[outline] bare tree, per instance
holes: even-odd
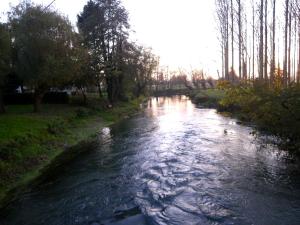
[[[264,51],[264,77],[266,82],[268,79],[268,0],[265,0],[265,22],[264,20],[265,27],[265,31],[264,36],[265,34],[264,48],[265,46]]]
[[[276,46],[275,42],[276,38],[276,0],[273,0],[272,11],[273,12],[272,15],[272,48],[271,66],[270,71],[270,79],[271,85],[274,81],[275,69],[275,63],[276,57],[275,59]]]
[[[287,83],[287,66],[288,60],[288,37],[289,13],[289,0],[285,0],[285,20],[284,37],[284,52],[283,69],[283,78],[284,84],[286,87]]]
[[[238,59],[239,63],[239,78],[241,81],[242,75],[242,13],[241,0],[237,0],[237,8],[238,26],[238,41],[239,55]]]
[[[292,33],[292,14],[291,10],[289,10],[289,14],[288,29],[288,55],[287,72],[287,76],[288,78],[287,81],[289,85],[291,82],[291,49]]]
[[[231,11],[231,49],[232,57],[231,62],[232,60],[231,64],[231,68],[234,69],[234,11],[233,0],[231,0],[231,7],[230,5]]]
[[[253,81],[255,78],[255,8],[253,0],[252,3],[252,74],[253,72],[252,77]]]
[[[259,79],[262,80],[263,80],[264,76],[264,0],[261,0],[259,7],[259,13],[260,27],[259,40],[260,38],[259,47],[259,57],[258,55],[259,61]]]
[[[294,83],[300,83],[300,0],[251,0],[250,2],[239,0],[215,0],[219,22],[220,37],[220,41],[222,49],[222,65],[223,77],[230,80],[234,77],[237,79],[253,79],[257,78],[265,83],[273,84],[279,77],[284,86]],[[227,65],[231,62],[231,70]],[[238,71],[235,75],[235,67]],[[282,3],[282,7],[280,7],[279,3]],[[235,76],[231,76],[234,72]],[[230,55],[230,60],[227,59]]]
[[[300,81],[300,3],[299,1],[295,1],[294,3],[295,13],[298,23],[297,25],[298,29],[298,57],[297,74],[297,83],[299,83]],[[296,33],[295,35],[297,35]]]
[[[222,57],[224,60],[224,75],[226,80],[229,80],[229,4],[228,0],[216,0],[216,6],[217,14],[219,21],[219,26],[221,41],[221,45],[223,54]]]

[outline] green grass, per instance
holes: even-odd
[[[0,116],[0,142],[8,140],[27,135],[38,135],[41,130],[45,129],[47,124],[47,120],[36,117],[25,115],[18,115],[6,114],[8,115]]]
[[[96,98],[91,100],[91,107],[86,107],[75,105],[43,105],[41,112],[36,114],[32,113],[32,106],[28,105],[20,106],[21,105],[8,106],[6,114],[0,115],[0,203],[8,191],[28,182],[40,175],[40,170],[50,163],[55,158],[63,152],[67,146],[71,147],[96,135],[98,131],[102,128],[120,120],[139,111],[142,99],[138,99],[125,103],[123,102],[116,105],[111,109],[104,109],[101,104]]]
[[[126,116],[131,115],[139,111],[140,107],[140,103],[142,102],[143,98],[139,98],[141,99],[136,99],[130,102],[130,104],[122,102],[118,104],[113,108],[112,109],[99,112],[99,114],[104,120],[113,122],[118,120],[121,118],[128,117]]]

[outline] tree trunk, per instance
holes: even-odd
[[[44,91],[36,90],[35,89],[34,100],[34,111],[35,113],[40,112],[42,101],[43,97],[45,93]]]
[[[222,44],[222,79],[226,79],[225,74],[225,72],[224,67],[225,69],[224,57],[225,53],[224,55],[224,47]]]
[[[100,99],[104,98],[103,97],[103,95],[101,87],[101,82],[98,82],[97,87],[98,87],[98,91]]]
[[[141,94],[142,90],[142,86],[139,84],[137,84],[136,89],[136,97],[139,98]]]
[[[230,10],[230,4],[229,0],[216,0],[217,13],[218,15],[219,23],[221,35],[221,44],[223,56],[222,54],[222,60],[224,75],[225,80],[230,80],[229,73],[229,57],[230,39],[229,41],[231,35],[229,30],[230,28],[230,23],[229,25],[230,20],[229,16]]]
[[[233,4],[233,0],[231,0],[231,44],[232,58],[232,62],[231,67],[233,71],[234,69],[234,13]]]
[[[252,11],[253,9],[252,16],[252,24],[253,22],[252,26],[253,24],[252,31],[252,77],[254,82],[255,78],[255,9],[253,4],[252,8],[253,6]]]
[[[82,96],[83,98],[83,102],[85,106],[87,103],[87,98],[84,88],[81,87],[80,89],[81,89]]]
[[[248,59],[249,60],[248,63],[248,79],[247,77],[248,83],[251,79],[251,54]],[[251,46],[250,47],[251,49]]]
[[[239,48],[239,56],[237,57],[239,57],[238,61],[239,59],[239,80],[241,80],[242,76],[242,28],[241,13],[242,13],[241,10],[242,10],[241,7],[241,0],[236,1],[238,2],[238,28],[239,38],[238,42]]]
[[[225,79],[227,80],[231,79],[229,77],[229,50],[228,45],[228,41],[227,39],[225,46],[225,54],[224,58],[225,62],[224,61],[225,65]],[[234,79],[233,77],[232,79]]]
[[[296,78],[297,72],[296,67],[297,61],[296,63],[297,57],[297,30],[298,32],[297,27],[297,19],[295,19],[294,22],[294,43],[293,50],[294,48],[293,64],[293,82],[296,83]]]
[[[262,81],[264,77],[264,0],[261,0],[260,7],[260,35],[259,52],[259,77],[260,81]]]
[[[118,99],[122,100],[126,100],[126,97],[123,84],[124,76],[121,74],[120,74],[117,79],[118,85],[118,96],[117,94]]]
[[[113,81],[111,77],[107,77],[106,79],[107,89],[108,101],[109,99],[110,104],[113,104],[114,100],[113,95]]]
[[[225,43],[225,53],[224,57],[225,63],[224,61],[225,65],[225,76],[226,80],[229,80],[229,27],[228,12],[226,12],[226,20],[225,31],[226,35],[225,33],[226,38]]]
[[[5,113],[5,109],[3,97],[3,93],[1,89],[0,90],[0,114]]]
[[[297,82],[299,85],[300,79],[300,29],[299,27],[298,34],[298,52],[299,50],[298,55],[298,61],[297,76]]]
[[[276,46],[275,42],[276,36],[276,0],[273,0],[273,14],[272,31],[272,56],[270,72],[270,80],[271,86],[274,82],[275,68],[275,58]]]
[[[114,76],[113,81],[113,98],[114,102],[119,100],[119,94],[120,88],[119,84],[120,86],[118,79],[118,77]]]
[[[265,22],[264,20],[265,27],[265,31],[264,36],[265,34],[264,48],[265,46],[264,55],[264,76],[266,83],[268,79],[268,0],[265,0]]]
[[[292,16],[290,11],[289,13],[289,22],[288,26],[289,31],[288,36],[289,36],[288,45],[288,70],[287,74],[288,78],[288,83],[290,86],[291,80],[291,44],[292,30],[292,26],[291,28],[292,22]]]
[[[284,41],[284,52],[283,69],[283,81],[285,88],[287,85],[287,64],[288,56],[287,58],[288,52],[288,30],[289,12],[289,0],[286,0],[285,3],[285,24]]]
[[[242,76],[244,80],[247,80],[247,71],[248,73],[247,68],[247,60],[243,59],[243,65],[242,69],[243,73]]]

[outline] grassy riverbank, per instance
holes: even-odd
[[[259,129],[279,137],[281,138],[281,143],[283,147],[294,153],[299,154],[300,152],[300,86],[291,86],[286,88],[276,87],[278,88],[270,87],[266,85],[254,84],[254,86],[241,85],[236,87],[231,87],[226,91],[226,95],[220,102],[219,111],[228,111],[238,115],[240,119],[253,122]]]
[[[205,90],[195,90],[190,92],[189,96],[194,104],[196,104],[200,106],[200,107],[211,108],[217,108],[219,104],[219,103],[225,96],[225,91],[217,89],[207,89]]]
[[[255,84],[252,86],[242,84],[238,86],[228,86],[222,90],[213,89],[195,92],[191,94],[192,101],[200,106],[217,108],[219,112],[222,112],[237,118],[242,121],[252,122],[259,130],[276,136],[281,138],[280,144],[283,148],[295,153],[300,154],[300,86],[293,86],[286,88],[271,88],[266,85]]]
[[[0,185],[0,203],[8,191],[22,185],[28,183],[39,175],[42,168],[50,164],[56,157],[60,155],[67,149],[93,137],[104,127],[112,124],[139,111],[142,98],[125,103],[120,103],[111,109],[104,109],[100,106],[95,108],[96,102],[94,102],[85,107],[73,105],[43,105],[41,112],[36,114],[32,113],[32,106],[11,106],[7,107],[7,113],[0,116],[0,176],[1,180]]]

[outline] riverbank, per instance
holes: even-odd
[[[145,113],[111,127],[111,136],[101,145],[97,143],[81,147],[92,151],[81,154],[57,170],[51,171],[52,177],[38,185],[34,182],[29,191],[19,195],[18,199],[0,212],[0,224],[11,225],[19,224],[24,225],[103,224],[127,224],[132,225],[143,224],[144,219],[153,224],[270,224],[279,225],[283,224],[296,225],[300,219],[300,215],[296,207],[300,205],[300,188],[299,184],[300,164],[298,159],[288,157],[275,147],[263,144],[264,136],[254,137],[248,134],[253,130],[246,126],[235,124],[235,120],[218,115],[214,109],[197,110],[189,99],[177,97],[162,97],[152,101]]]
[[[222,91],[217,89],[213,89],[195,92],[190,95],[193,102],[201,107],[215,108],[221,113],[239,119],[240,121],[254,124],[258,130],[281,138],[279,140],[276,138],[276,143],[280,145],[281,148],[289,151],[295,154],[300,154],[300,88],[297,86],[285,88],[271,88],[267,86],[257,85],[254,86],[244,85],[238,86],[229,86]]]
[[[196,90],[190,91],[190,93],[188,95],[194,104],[195,104],[200,107],[209,108],[217,108],[219,107],[219,103],[225,96],[225,91],[217,89],[207,89],[205,90]]]
[[[81,143],[85,142],[92,139],[101,131],[101,129],[138,112],[143,99],[141,98],[125,103],[120,103],[109,109],[105,109],[100,106],[95,108],[95,102],[87,106],[69,105],[43,105],[41,113],[35,114],[32,113],[32,106],[9,106],[6,114],[0,116],[0,176],[1,180],[0,185],[0,204],[10,192],[15,192],[20,188],[25,186],[36,178],[40,176],[44,168],[48,166],[66,151]],[[71,155],[76,155],[77,149],[70,151]]]

